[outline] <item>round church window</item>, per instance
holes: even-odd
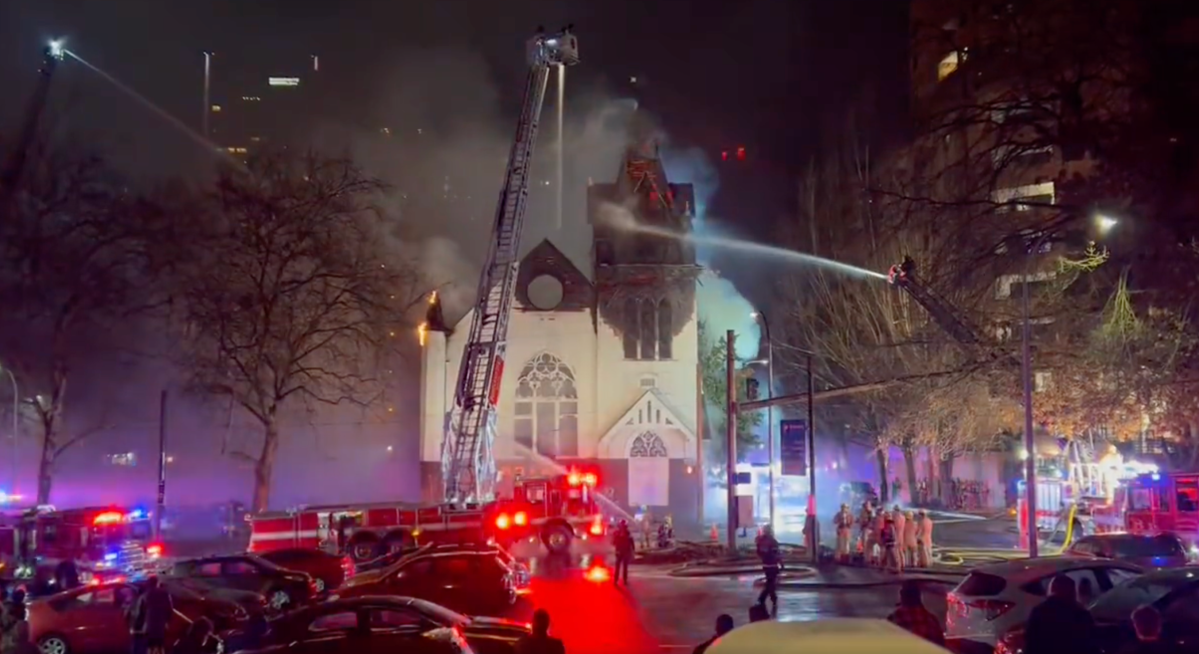
[[[537,309],[547,311],[552,310],[559,306],[563,298],[563,285],[556,277],[546,274],[534,278],[527,287],[527,293],[530,303]]]

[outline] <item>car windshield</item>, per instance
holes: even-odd
[[[470,618],[437,604],[419,599],[412,599],[411,606],[421,612],[429,616],[444,626],[465,626],[472,622]]]
[[[1178,539],[1172,536],[1161,535],[1149,537],[1126,536],[1113,539],[1113,547],[1119,556],[1134,558],[1143,558],[1165,556],[1177,556],[1184,553]]]
[[[1195,578],[1188,574],[1146,575],[1119,586],[1100,596],[1089,607],[1094,619],[1099,622],[1119,622],[1129,619],[1134,610],[1144,605],[1156,602],[1172,591],[1187,584],[1195,582]]]

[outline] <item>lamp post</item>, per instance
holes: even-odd
[[[210,136],[210,130],[209,126],[210,114],[212,110],[210,100],[210,87],[211,61],[213,53],[209,51],[204,51],[203,101],[204,106],[202,115],[201,134],[206,141]]]
[[[768,406],[767,411],[768,435],[768,457],[769,461],[768,476],[768,493],[769,523],[774,529],[776,518],[776,489],[775,472],[776,462],[775,429],[773,418],[773,406]],[[767,346],[767,357],[766,361],[768,381],[767,388],[767,394],[769,398],[774,398],[773,385],[773,344],[770,333],[768,320],[762,311],[754,311],[750,315],[760,323]]]
[[[12,449],[11,475],[9,495],[17,495],[18,467],[18,458],[19,450],[18,446],[19,424],[19,390],[17,382],[13,373],[8,367],[0,366],[0,369],[9,377],[12,387],[13,400],[12,437],[13,442]]]

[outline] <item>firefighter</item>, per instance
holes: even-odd
[[[778,598],[777,593],[777,582],[782,566],[779,542],[775,539],[771,525],[766,525],[756,540],[756,550],[761,562],[765,579],[763,589],[758,598],[758,604],[764,606],[767,599],[771,601],[771,615],[777,615]]]
[[[916,517],[912,511],[908,511],[905,516],[903,538],[903,544],[905,563],[910,567],[916,566],[917,558],[917,545],[918,547],[917,534],[918,528]]]
[[[640,527],[641,540],[642,548],[646,550],[651,549],[651,537],[653,533],[653,520],[651,512],[648,506],[646,506],[642,515],[642,521]]]
[[[858,517],[858,521],[859,535],[858,546],[862,554],[864,562],[869,560],[871,544],[870,542],[869,532],[872,521],[872,508],[869,501],[864,501]]]
[[[907,520],[905,514],[897,503],[894,508],[891,516],[894,522],[894,532],[896,544],[896,553],[901,567],[906,564],[905,555],[906,548],[904,539]]]
[[[917,565],[922,568],[929,567],[931,560],[933,523],[931,519],[925,511],[921,510],[917,515]]]
[[[633,557],[636,545],[626,520],[622,519],[619,524],[613,536],[615,551],[615,559],[614,584],[620,584],[622,579],[625,585],[628,586],[628,566]]]
[[[885,505],[881,505],[874,513],[870,533],[875,544],[871,551],[871,565],[883,565],[883,561],[885,550],[882,540],[882,533],[887,515]]]
[[[838,560],[843,564],[849,563],[850,557],[850,544],[852,533],[852,529],[854,520],[847,504],[842,504],[839,511],[834,517],[834,523],[836,534],[836,548]]]
[[[67,558],[60,562],[55,569],[55,580],[58,592],[69,590],[79,587],[81,584],[77,565],[73,558]]]
[[[880,531],[879,541],[883,551],[882,564],[887,570],[898,574],[903,572],[903,566],[898,554],[896,528],[894,516],[886,511],[881,511],[884,516],[884,521]]]

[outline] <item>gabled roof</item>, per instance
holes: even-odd
[[[682,421],[676,413],[662,397],[659,391],[655,388],[650,388],[608,429],[604,439],[623,427],[643,425],[658,425],[674,427],[682,431],[690,437],[694,437],[693,428]]]

